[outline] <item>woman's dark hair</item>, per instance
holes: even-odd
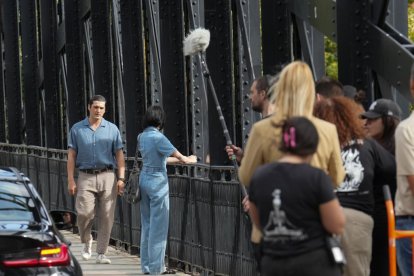
[[[164,111],[161,106],[155,105],[153,105],[148,108],[145,114],[143,122],[143,127],[144,129],[151,126],[160,128],[160,130],[163,129],[165,122],[165,115]]]
[[[392,154],[395,155],[395,131],[397,127],[400,122],[397,118],[389,116],[382,116],[382,122],[384,127],[383,131],[383,135],[376,141],[378,142],[388,151]]]
[[[292,117],[287,119],[282,126],[280,149],[281,152],[288,153],[299,156],[303,157],[311,155],[315,153],[318,145],[319,139],[317,131],[315,127],[312,122],[308,119],[304,117]]]

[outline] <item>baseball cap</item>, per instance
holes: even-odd
[[[374,102],[373,102],[369,108],[369,110],[361,114],[360,117],[364,119],[375,119],[384,116],[390,116],[395,118],[399,120],[401,119],[401,110],[399,106],[393,101],[389,99],[379,99]]]

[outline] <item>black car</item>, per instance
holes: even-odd
[[[0,168],[0,275],[82,275],[82,271],[78,262],[69,249],[70,242],[65,239],[58,229],[69,228],[74,222],[76,215],[69,211],[60,211],[49,213],[31,181],[15,168]],[[54,224],[52,217],[58,221]]]

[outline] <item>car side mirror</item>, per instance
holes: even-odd
[[[76,226],[77,216],[73,211],[63,210],[53,210],[49,212],[53,220],[57,229],[62,230],[67,230],[71,229]]]

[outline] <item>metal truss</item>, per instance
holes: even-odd
[[[260,117],[251,109],[248,93],[253,79],[265,73],[277,73],[276,68],[295,59],[302,59],[310,64],[316,80],[325,74],[323,41],[326,37],[338,43],[339,79],[345,84],[351,84],[368,92],[371,101],[377,97],[394,98],[408,114],[409,85],[409,68],[413,60],[413,46],[406,36],[406,11],[403,0],[386,1],[328,0],[268,0],[256,1],[234,0],[229,1],[181,0],[176,1],[100,0],[35,0],[1,1],[1,68],[0,86],[3,92],[0,96],[0,142],[24,143],[53,148],[65,148],[70,127],[87,115],[87,99],[94,94],[102,94],[108,99],[107,118],[120,127],[128,157],[134,152],[137,134],[141,130],[141,122],[147,107],[152,104],[162,104],[167,114],[165,133],[182,153],[198,155],[199,162],[224,165],[229,164],[224,148],[225,142],[215,108],[210,98],[198,57],[185,58],[181,51],[184,35],[197,27],[205,27],[211,31],[211,42],[206,54],[212,78],[231,138],[237,145],[244,146],[251,128]]]

